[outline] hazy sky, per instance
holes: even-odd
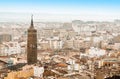
[[[120,0],[0,0],[0,21],[13,20],[17,20],[15,19],[22,20],[26,20],[30,18],[30,14],[34,14],[34,18],[38,21],[43,21],[41,20],[48,21],[64,21],[64,20],[68,21],[76,19],[85,20],[97,20],[101,21],[104,20],[108,20],[110,21],[114,19],[120,19]]]

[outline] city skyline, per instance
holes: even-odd
[[[0,79],[114,79],[120,79],[120,10],[119,12],[120,4],[120,0],[1,0],[0,3]]]
[[[115,19],[119,19],[120,17],[120,10],[119,12],[120,4],[119,6],[120,1],[118,0],[3,0],[1,1],[0,2],[0,21],[11,21],[11,20],[15,21],[19,19],[20,21],[24,20],[25,21],[29,21],[31,13],[32,15],[33,13],[35,17],[35,21],[65,21],[80,20],[91,21],[89,20],[100,21],[113,21]]]

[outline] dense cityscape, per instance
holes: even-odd
[[[34,18],[31,18],[31,23],[23,23],[1,22],[0,25],[0,78],[3,79],[113,79],[112,77],[116,78],[114,79],[119,79],[120,71],[120,20],[115,20],[112,22],[86,21],[86,22],[79,20],[75,20],[71,22],[34,22]]]
[[[0,79],[120,79],[120,9],[120,0],[1,0],[0,3]]]

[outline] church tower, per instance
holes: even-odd
[[[32,64],[37,63],[37,31],[34,27],[33,20],[33,14],[31,17],[31,24],[28,30],[27,44],[27,62],[28,64]]]

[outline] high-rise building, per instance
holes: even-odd
[[[37,62],[37,31],[34,27],[33,20],[33,15],[31,18],[31,24],[29,29],[28,30],[27,46],[27,63],[29,64],[33,64]]]

